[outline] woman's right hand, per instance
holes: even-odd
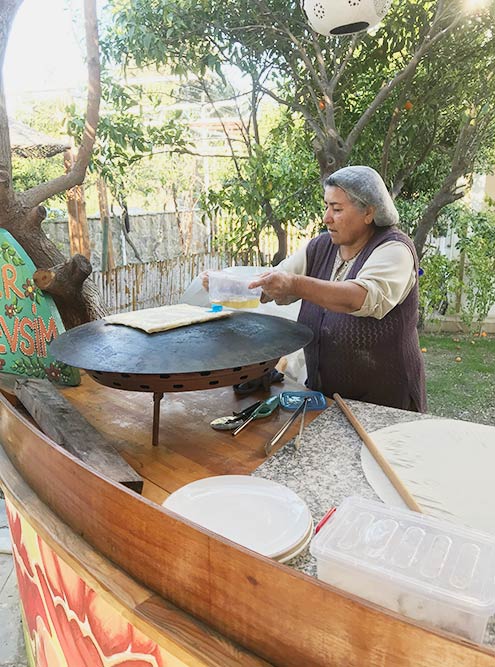
[[[258,277],[249,284],[249,288],[262,287],[263,293],[266,299],[261,298],[263,303],[273,299],[277,304],[282,305],[290,303],[297,298],[294,294],[294,275],[281,271],[270,271]]]

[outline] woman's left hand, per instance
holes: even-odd
[[[294,292],[295,275],[281,271],[272,271],[262,275],[256,280],[249,284],[249,288],[262,287],[263,293],[278,303],[286,301],[288,298],[296,296]]]

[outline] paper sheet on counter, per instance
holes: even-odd
[[[119,324],[143,330],[147,333],[153,333],[163,331],[220,318],[226,317],[230,315],[230,311],[210,312],[206,308],[184,304],[178,304],[129,312],[108,316],[104,318],[107,324]]]

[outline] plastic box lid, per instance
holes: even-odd
[[[333,515],[312,540],[310,550],[313,556],[327,564],[328,568],[335,562],[373,575],[401,588],[421,594],[426,598],[441,600],[453,606],[474,613],[489,613],[495,610],[495,537],[473,529],[400,508],[387,506],[382,503],[358,497],[350,497],[345,499]]]
[[[261,296],[262,291],[261,287],[249,289],[248,285],[255,280],[254,274],[248,275],[239,275],[225,271],[208,271],[209,281],[209,290],[210,300],[214,301],[219,300],[236,298],[247,299]]]

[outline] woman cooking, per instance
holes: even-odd
[[[318,390],[331,397],[335,391],[347,398],[421,412],[426,411],[426,400],[424,366],[417,335],[418,309],[418,261],[412,241],[397,228],[398,213],[382,179],[376,171],[366,166],[353,166],[340,169],[325,180],[324,196],[326,208],[323,220],[329,232],[312,239],[306,247],[280,264],[275,271],[265,274],[249,286],[262,286],[265,300],[274,299],[278,304],[302,299],[299,320],[314,331],[314,339],[305,349],[308,388]]]

